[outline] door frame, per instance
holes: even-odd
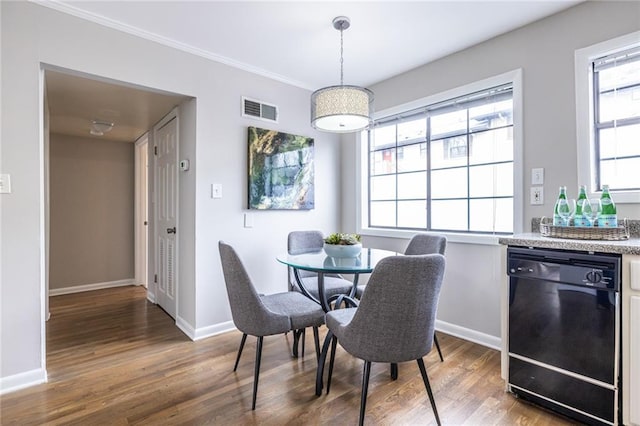
[[[134,212],[134,279],[136,285],[141,285],[148,289],[148,280],[149,228],[148,196],[149,192],[149,132],[148,132],[135,141],[134,154],[135,197]]]

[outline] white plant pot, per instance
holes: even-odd
[[[337,258],[346,258],[357,257],[360,253],[362,249],[362,244],[358,243],[353,245],[336,245],[324,243],[324,249],[325,253],[329,256]]]

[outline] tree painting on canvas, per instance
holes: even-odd
[[[253,127],[248,127],[249,156],[249,209],[278,209],[309,210],[314,208],[314,142],[313,138]]]

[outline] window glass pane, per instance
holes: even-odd
[[[466,108],[461,110],[437,115],[435,115],[430,118],[431,126],[431,138],[439,138],[461,134],[466,132],[467,128],[467,112]]]
[[[471,147],[469,161],[470,164],[478,164],[513,160],[513,127],[504,128],[477,133],[471,135]]]
[[[409,228],[419,228],[426,229],[426,201],[398,201],[398,227]]]
[[[402,172],[422,170],[426,170],[427,166],[427,158],[426,143],[419,144],[409,145],[399,148],[403,152],[402,157],[398,156],[397,163],[398,172]]]
[[[492,199],[470,200],[470,230],[478,232],[513,232],[513,198],[507,198],[505,199]]]
[[[634,158],[620,160],[607,160],[600,162],[601,170],[600,180],[601,184],[608,184],[612,190],[621,189],[633,189],[640,190],[640,157]]]
[[[499,164],[478,166],[470,167],[469,172],[470,184],[469,193],[470,197],[484,197],[507,196],[513,196],[513,163],[501,163]]]
[[[640,117],[640,86],[635,86],[630,88],[615,90],[610,92],[600,94],[600,122],[605,122],[623,118]]]
[[[511,99],[498,102],[494,102],[469,109],[469,127],[472,132],[499,127],[501,127],[513,124],[512,108],[513,108]]]
[[[467,168],[457,168],[455,169],[449,169],[433,171],[431,174],[431,199],[446,198],[456,198],[467,197]]]
[[[432,201],[431,206],[431,229],[438,230],[467,230],[467,200],[443,200],[441,201]]]
[[[398,199],[426,199],[427,189],[426,181],[427,179],[426,172],[418,172],[414,173],[398,174]]]
[[[410,229],[429,229],[445,231],[480,232],[512,232],[513,214],[513,101],[509,97],[509,87],[499,87],[500,96],[488,97],[488,93],[495,93],[497,88],[489,89],[484,93],[476,92],[435,105],[425,105],[424,112],[409,111],[405,114],[385,118],[386,123],[369,131],[369,208],[370,226]],[[469,228],[470,205],[472,201],[477,215],[473,227]]]
[[[453,167],[465,165],[467,164],[467,135],[438,140],[431,142],[431,168],[435,169],[447,167]]]
[[[599,71],[599,87],[601,92],[617,88],[640,84],[640,60],[638,60]]]
[[[396,198],[396,175],[389,175],[387,176],[380,176],[372,177],[370,181],[371,185],[370,192],[371,190],[370,200],[390,200]]]
[[[609,158],[634,155],[640,155],[640,124],[624,126],[600,130],[599,138],[600,148],[600,158]]]
[[[401,145],[406,141],[414,140],[418,139],[425,140],[426,138],[426,116],[419,119],[404,122],[397,124],[398,137],[397,135],[398,144]]]
[[[371,226],[377,226],[396,227],[396,203],[393,201],[388,201],[380,202],[372,201],[370,204],[370,216]]]
[[[378,175],[382,174],[395,173],[396,169],[396,149],[383,149],[385,150],[376,151],[372,152],[370,157],[371,175]]]
[[[373,130],[373,137],[371,143],[371,148],[378,148],[387,146],[394,147],[396,142],[396,128],[395,124],[386,126],[378,127]]]

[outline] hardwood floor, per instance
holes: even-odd
[[[232,371],[241,334],[234,331],[193,343],[175,327],[174,321],[158,307],[146,301],[144,289],[138,286],[52,297],[50,301],[51,318],[47,326],[47,367],[49,382],[0,397],[0,424],[7,425],[73,424],[77,425],[176,424],[192,425],[211,424],[227,425],[244,424],[282,425],[331,424],[357,424],[363,363],[338,349],[330,395],[314,395],[316,363],[311,332],[307,333],[305,358],[293,359],[290,354],[292,335],[265,337],[256,410],[250,411],[256,338],[249,337],[237,373]],[[494,350],[440,333],[439,340],[446,360],[441,364],[435,350],[424,359],[442,422],[449,425],[562,425],[570,423],[558,416],[526,404],[504,391],[504,384],[499,375],[500,353]],[[388,365],[373,363],[365,424],[393,425],[436,424],[416,362],[399,365],[398,381],[390,381]]]

